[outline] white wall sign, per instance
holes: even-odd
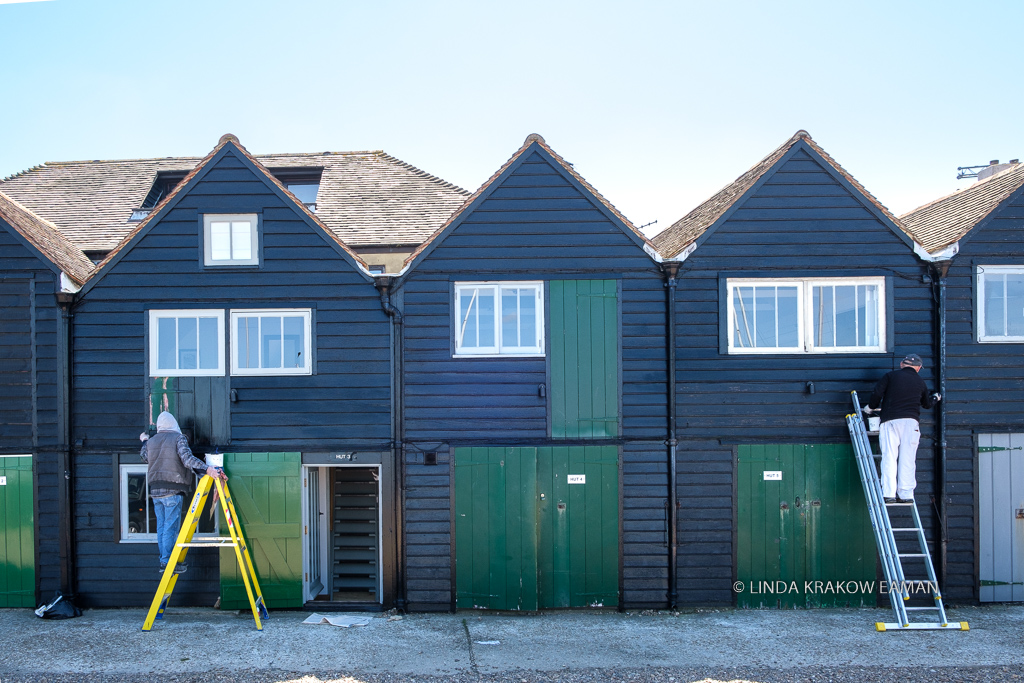
[[[6,486],[7,484],[7,477],[5,476],[0,476],[0,486]]]
[[[763,471],[763,479],[766,481],[782,481],[782,471]]]
[[[567,484],[585,484],[586,479],[586,475],[573,475],[571,474],[567,476]]]

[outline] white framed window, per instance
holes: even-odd
[[[311,374],[311,309],[242,309],[231,311],[232,343],[231,375],[296,375]]]
[[[977,266],[978,342],[1024,342],[1024,266]]]
[[[224,310],[149,310],[149,365],[151,377],[191,376],[223,376],[225,371],[224,359],[225,351]]]
[[[156,542],[156,517],[147,480],[147,465],[143,463],[137,464],[123,464],[119,465],[120,506],[120,542]],[[219,523],[216,515],[210,515],[209,511],[213,496],[206,499],[195,536],[215,536],[219,534]],[[184,514],[195,490],[195,484],[185,494],[185,502],[182,518],[184,522]]]
[[[204,214],[204,266],[226,266],[259,265],[258,218],[257,214]]]
[[[544,356],[543,282],[466,282],[455,284],[455,356]]]
[[[884,277],[867,278],[761,279],[727,279],[728,351],[733,354],[796,353],[858,353],[885,352],[886,324]]]

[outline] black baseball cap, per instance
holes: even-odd
[[[921,357],[917,354],[912,353],[906,355],[904,359],[901,361],[901,365],[904,364],[916,366],[922,366],[923,364]]]

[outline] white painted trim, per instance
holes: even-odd
[[[1024,343],[1024,336],[998,335],[986,335],[984,331],[986,327],[985,308],[985,292],[984,275],[989,274],[995,275],[1024,274],[1024,266],[1018,265],[975,265],[975,272],[977,295],[977,339],[978,343],[995,344],[1015,344]]]
[[[452,313],[454,317],[455,351],[452,358],[533,357],[545,357],[545,332],[544,281],[511,281],[478,281],[456,282]],[[486,347],[475,347],[465,348],[461,347],[460,321],[461,302],[464,290],[492,290],[494,297],[494,335],[495,345]],[[503,344],[502,331],[500,322],[502,318],[502,289],[534,289],[535,313],[535,346],[507,346]]]
[[[0,455],[0,459],[5,458],[29,458],[33,457],[32,454],[13,454],[11,455]]]
[[[203,214],[204,247],[204,266],[214,268],[223,267],[259,265],[260,248],[259,241],[258,214]],[[212,243],[211,226],[212,222],[223,222],[234,223],[249,222],[251,258],[247,259],[238,259],[216,260],[212,259]],[[229,233],[233,234],[233,227]]]
[[[231,376],[278,376],[311,375],[312,371],[311,351],[312,347],[311,309],[307,308],[283,309],[230,309],[230,321],[232,338],[231,365]],[[304,334],[304,347],[302,351],[305,363],[303,367],[295,368],[265,368],[261,367],[253,368],[240,368],[238,364],[238,354],[240,346],[236,338],[237,332],[237,319],[242,318],[252,318],[252,316],[261,320],[259,324],[262,329],[262,317],[299,317],[303,318]],[[262,366],[262,343],[257,337],[256,345],[260,363]]]
[[[914,252],[918,257],[927,262],[937,262],[951,260],[959,252],[959,243],[957,242],[933,253],[929,253],[926,249],[915,241],[914,244]]]
[[[662,257],[657,251],[652,248],[649,244],[645,242],[643,246],[644,251],[657,263],[662,263],[664,259]]]
[[[76,293],[81,289],[81,285],[76,284],[62,271],[60,274],[60,291],[66,293]]]
[[[679,262],[684,262],[689,256],[695,252],[696,248],[696,241],[687,246],[674,257],[668,260]]]
[[[224,309],[150,309],[149,314],[149,377],[184,377],[207,376],[223,376],[225,372],[225,365],[224,361],[225,349]],[[167,369],[158,367],[159,355],[159,337],[157,320],[170,318],[216,318],[217,322],[218,348],[218,365],[216,369]],[[177,347],[175,355],[177,360]]]

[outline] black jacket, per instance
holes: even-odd
[[[925,383],[920,377],[917,371],[910,367],[905,367],[888,373],[876,384],[869,403],[870,408],[877,409],[881,403],[881,422],[905,418],[919,420],[921,408],[931,409],[934,403]]]

